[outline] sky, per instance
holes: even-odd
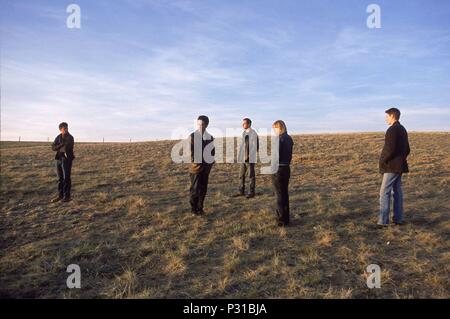
[[[77,141],[138,141],[179,138],[193,129],[197,115],[209,115],[211,131],[224,132],[228,128],[240,128],[243,117],[251,117],[255,129],[269,129],[275,120],[284,119],[290,133],[304,133],[385,131],[384,110],[394,106],[402,111],[401,121],[409,131],[450,131],[450,0],[369,0],[281,0],[197,0],[142,0],[50,1],[2,0],[0,4],[1,140],[52,140],[58,133],[58,124],[64,120]],[[66,7],[73,2],[81,7],[81,28],[68,28]],[[373,3],[379,5],[381,12],[381,28],[367,28],[367,6]]]

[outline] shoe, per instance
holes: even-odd
[[[63,198],[63,196],[57,196],[59,197],[55,197],[55,198],[51,200],[51,203],[55,203],[61,201]]]
[[[401,226],[405,224],[404,222],[394,222],[394,225],[399,226]]]
[[[249,194],[245,197],[248,199],[254,198],[255,196],[255,194],[251,193],[253,194]]]
[[[379,229],[384,229],[388,227],[390,225],[386,224],[376,224],[376,228]]]
[[[232,195],[232,197],[241,197],[246,195],[243,193],[240,193]]]
[[[199,209],[198,214],[201,215],[205,215],[206,214],[204,210],[203,209]]]
[[[278,222],[278,227],[283,227],[286,225],[282,222]]]
[[[64,197],[62,201],[64,202],[68,202],[72,201],[72,198],[70,197]]]
[[[199,215],[198,211],[192,210],[191,209],[191,214],[196,215],[194,216],[198,216]]]

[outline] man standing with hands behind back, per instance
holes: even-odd
[[[385,143],[380,158],[379,165],[380,171],[383,175],[382,185],[380,191],[380,211],[378,221],[379,227],[388,226],[389,222],[391,193],[393,192],[394,206],[393,222],[397,225],[403,224],[403,205],[402,174],[408,172],[407,156],[410,154],[410,150],[407,131],[399,122],[400,116],[400,111],[395,108],[391,108],[385,111],[386,115],[386,123],[390,126],[385,135]]]
[[[244,131],[242,135],[242,141],[239,149],[238,162],[240,163],[239,182],[239,193],[234,197],[241,196],[245,196],[245,189],[246,185],[245,181],[248,170],[249,173],[250,185],[250,189],[247,198],[253,198],[255,195],[256,182],[255,165],[257,161],[257,153],[259,150],[259,139],[256,131],[251,128],[252,122],[249,118],[244,118],[242,125]]]
[[[60,133],[55,139],[52,145],[52,150],[56,152],[55,156],[58,179],[58,196],[51,201],[53,203],[60,201],[67,202],[71,201],[71,172],[73,159],[75,158],[74,153],[74,140],[73,136],[69,133],[68,128],[68,124],[64,122],[59,125]]]
[[[213,136],[206,131],[209,124],[209,117],[202,115],[197,118],[197,130],[190,135],[189,137],[191,160],[191,165],[189,170],[190,176],[190,198],[191,212],[195,215],[201,215],[205,214],[204,209],[204,202],[207,192],[209,177],[214,162],[215,150]]]

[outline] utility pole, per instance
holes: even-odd
[[[21,136],[19,136],[19,144],[21,141]]]

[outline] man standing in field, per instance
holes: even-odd
[[[206,130],[209,124],[209,118],[203,115],[198,117],[197,122],[198,129],[190,135],[189,139],[190,143],[191,153],[190,182],[191,182],[190,191],[190,198],[191,212],[196,215],[200,215],[204,214],[204,202],[207,192],[209,175],[214,162],[215,151],[214,144],[214,138]]]
[[[393,222],[397,225],[403,224],[403,196],[401,180],[402,174],[408,172],[407,156],[410,152],[407,130],[399,123],[400,115],[400,111],[395,108],[391,108],[385,111],[386,115],[386,122],[390,126],[385,135],[385,143],[380,158],[379,165],[380,171],[383,175],[382,185],[380,191],[380,210],[378,224],[381,227],[389,225],[390,204],[391,194],[393,191],[394,207]]]
[[[52,200],[53,203],[57,202],[61,200],[64,202],[69,202],[71,199],[71,172],[73,159],[75,158],[74,153],[74,139],[72,135],[68,132],[68,124],[64,122],[59,125],[60,133],[55,139],[52,145],[52,150],[56,152],[55,156],[58,179],[58,196]]]
[[[253,198],[255,195],[256,179],[255,168],[255,164],[257,161],[257,153],[259,149],[259,139],[256,131],[251,128],[252,121],[248,118],[244,118],[242,124],[244,131],[242,135],[242,142],[239,150],[238,161],[241,165],[239,175],[240,184],[239,185],[239,192],[236,196],[245,196],[245,188],[246,184],[245,181],[248,170],[249,173],[250,185],[250,189],[247,198]]]

